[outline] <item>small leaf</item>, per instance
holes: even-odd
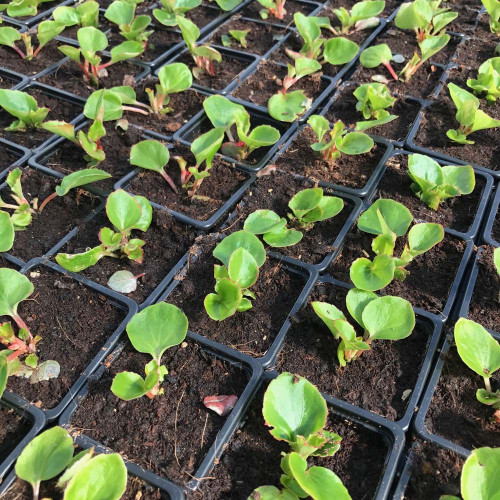
[[[109,279],[107,285],[113,290],[122,293],[131,293],[135,291],[137,287],[137,282],[138,278],[143,275],[135,276],[130,271],[124,270],[119,270],[114,273]]]

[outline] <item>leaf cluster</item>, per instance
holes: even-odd
[[[334,14],[336,15],[341,24],[341,27],[336,27],[335,31],[341,34],[350,34],[354,31],[358,31],[369,28],[376,27],[379,23],[378,16],[385,8],[385,0],[367,0],[365,1],[361,1],[353,5],[350,12],[344,7],[333,9]]]
[[[110,4],[105,13],[105,18],[119,26],[120,33],[126,40],[138,42],[142,44],[145,49],[149,37],[155,30],[147,30],[152,18],[148,15],[135,15],[136,5],[122,0],[115,0]]]
[[[485,61],[479,68],[477,79],[467,79],[467,86],[473,89],[476,94],[483,95],[488,102],[494,103],[499,96],[500,98],[500,57],[495,57]]]
[[[361,84],[353,93],[357,100],[356,109],[362,113],[365,121],[357,122],[355,127],[356,131],[362,131],[388,123],[396,119],[397,115],[391,115],[386,109],[392,107],[396,101],[385,84],[379,83]]]

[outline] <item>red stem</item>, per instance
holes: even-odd
[[[398,81],[399,79],[397,75],[392,67],[388,61],[384,62],[383,63],[386,68],[387,68],[391,75],[394,79],[394,80]]]
[[[25,57],[25,56],[23,52],[15,45],[12,46],[12,47],[20,56],[24,61]]]
[[[37,55],[43,47],[44,46],[39,45],[41,46],[38,46],[36,50],[34,51],[33,56],[34,57],[38,56]]]
[[[54,192],[43,201],[39,208],[39,213],[41,213],[47,204],[57,196],[57,192]]]
[[[173,181],[167,173],[163,170],[162,169],[161,174],[162,176],[174,191],[177,195],[178,191]]]
[[[88,71],[86,67],[80,63],[78,64],[81,69],[86,77],[89,79],[90,79],[90,75],[91,76]]]
[[[148,115],[150,114],[146,111],[133,107],[126,106],[122,106],[122,109],[126,111],[130,111],[139,113],[144,115]]]

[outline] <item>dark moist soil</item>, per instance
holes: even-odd
[[[193,82],[199,85],[216,91],[224,89],[247,68],[252,61],[247,61],[238,59],[222,54],[222,60],[220,63],[214,62],[214,66],[215,76],[211,76],[207,72],[203,72],[198,79],[193,78]],[[188,53],[182,56],[174,62],[182,62],[192,69],[196,66],[191,55]]]
[[[249,78],[232,94],[233,96],[260,106],[266,107],[269,100],[273,95],[283,88],[283,80],[287,74],[287,68],[275,64],[262,61],[256,72]],[[306,96],[314,100],[318,98],[330,83],[321,78],[322,73],[319,72],[300,79],[296,84],[291,87],[290,91],[299,89],[303,90]]]
[[[480,40],[484,41],[485,44],[496,46],[498,43],[498,36],[490,31],[489,22],[489,16],[487,12],[484,12],[480,18],[480,20],[474,32],[474,37]]]
[[[136,291],[125,295],[141,304],[155,289],[187,251],[197,234],[188,226],[179,223],[166,211],[154,209],[152,222],[146,233],[139,231],[133,231],[131,237],[145,240],[143,263],[139,263],[126,259],[117,259],[105,257],[95,265],[80,273],[91,280],[105,286],[112,275],[119,270],[128,270],[135,276],[145,273],[137,282],[138,286]],[[112,227],[103,209],[97,216],[80,228],[78,232],[60,251],[66,253],[76,253],[85,252],[86,248],[91,248],[101,245],[98,236],[101,227]]]
[[[388,198],[401,203],[408,208],[416,220],[441,224],[445,227],[464,233],[468,231],[474,221],[477,209],[481,199],[485,183],[482,177],[476,176],[476,185],[474,191],[469,195],[459,196],[446,199],[441,202],[437,211],[431,209],[412,193],[411,186],[412,182],[408,174],[408,155],[398,155],[389,159],[386,164],[387,169],[381,179],[376,192],[376,198]]]
[[[385,4],[385,8],[379,16],[380,17],[388,17],[400,4],[399,2],[392,0],[386,0]],[[357,2],[358,4],[357,0],[336,0],[334,4],[334,8],[344,7],[350,11]]]
[[[424,254],[415,258],[406,268],[410,273],[404,281],[394,280],[377,294],[398,296],[410,301],[414,307],[418,307],[435,314],[440,314],[444,308],[466,247],[466,243],[462,240],[446,234],[443,241],[436,245]],[[356,228],[347,237],[338,258],[331,265],[329,269],[331,275],[336,279],[349,283],[349,270],[353,261],[361,257],[367,257],[371,260],[376,256],[371,250],[373,235],[365,233]],[[395,254],[400,256],[407,240],[406,236],[397,239]]]
[[[200,30],[216,19],[225,14],[214,2],[212,6],[201,5],[198,7],[187,12],[185,16],[197,25]]]
[[[496,271],[493,261],[493,246],[481,246],[482,252],[477,263],[479,271],[472,295],[468,315],[469,318],[479,323],[486,328],[496,331],[500,331],[500,306],[499,301],[500,277]]]
[[[20,159],[20,153],[15,154],[11,149],[0,143],[0,156],[1,160],[0,167],[0,174],[7,169],[14,163]],[[2,181],[3,183],[3,178]]]
[[[68,60],[48,75],[39,78],[39,81],[83,98],[89,97],[94,91],[98,89],[85,82],[83,73],[73,60]],[[99,88],[110,88],[115,86],[130,85],[134,86],[134,80],[144,69],[128,61],[124,61],[112,65],[106,68],[109,76],[99,77]],[[103,57],[103,63],[108,61],[108,57]]]
[[[247,383],[248,377],[245,371],[220,360],[209,354],[194,342],[190,341],[168,349],[162,357],[162,363],[169,369],[162,386],[164,394],[151,399],[144,397],[127,402],[119,399],[110,390],[112,380],[117,373],[127,371],[143,374],[145,365],[151,360],[150,356],[138,353],[128,343],[123,352],[98,381],[91,383],[89,394],[81,403],[69,423],[77,429],[82,428],[86,435],[120,453],[126,458],[155,473],[181,484],[188,482],[195,474],[202,460],[216,439],[226,420],[204,406],[203,398],[214,395],[241,395]]]
[[[211,255],[215,245],[214,239],[209,236],[197,242],[195,250],[199,253],[199,258],[190,260],[187,275],[181,274],[177,277],[181,280],[178,285],[164,301],[179,306],[189,318],[189,330],[255,357],[263,356],[269,349],[304,287],[304,279],[297,275],[286,270],[278,260],[268,258],[259,271],[259,277],[252,289],[256,296],[251,310],[241,313],[237,313],[221,322],[217,322],[209,318],[203,305],[206,295],[214,292],[215,281],[213,277],[214,264],[221,263]]]
[[[476,390],[484,387],[484,383],[482,378],[466,366],[460,358],[455,347],[453,345],[444,356],[444,365],[425,420],[425,425],[429,432],[444,438],[467,449],[472,449],[485,446],[496,447],[500,446],[500,424],[490,421],[494,411],[490,406],[480,403],[476,398]],[[493,391],[500,388],[500,375],[497,371],[490,379]]]
[[[82,223],[92,210],[102,202],[86,191],[79,189],[73,189],[66,195],[62,197],[58,196],[48,203],[41,214],[37,212],[32,214],[33,220],[24,231],[16,231],[14,244],[9,253],[27,262],[34,257],[41,257],[52,248],[75,227]],[[53,177],[44,175],[33,169],[29,168],[24,170],[21,179],[24,194],[28,201],[38,198],[40,204],[47,197],[55,192],[55,187],[60,184],[59,180]],[[6,187],[0,193],[3,200],[8,203],[11,201],[10,188]]]
[[[283,19],[278,19],[271,14],[265,21],[274,24],[289,25],[293,25],[293,17],[296,12],[300,12],[307,16],[318,7],[313,4],[308,4],[296,2],[292,0],[286,0],[285,7],[286,13]],[[265,8],[257,1],[254,1],[239,12],[242,16],[257,19],[262,19],[259,12]]]
[[[59,36],[77,41],[77,34],[80,27],[79,25],[75,25],[66,28],[61,32]],[[99,12],[98,19],[99,24],[98,28],[106,34],[112,26],[116,26],[105,18],[102,12]],[[137,4],[136,15],[140,14],[139,13],[140,7],[147,2],[142,2],[141,4]],[[101,4],[101,8],[103,7]],[[121,41],[125,41],[124,39]]]
[[[338,341],[334,340],[330,331],[312,309],[311,301],[327,302],[341,309],[352,325],[356,328],[358,335],[362,335],[363,331],[350,316],[345,305],[346,289],[327,283],[319,283],[315,287],[309,301],[294,318],[293,325],[287,334],[283,348],[278,358],[277,369],[281,372],[289,371],[305,377],[321,391],[380,415],[394,421],[403,418],[411,395],[404,391],[413,391],[426,353],[432,330],[422,322],[417,322],[415,329],[408,338],[395,342],[377,341],[372,344],[371,349],[343,368],[339,367],[337,355]]]
[[[223,45],[221,38],[224,34],[230,37],[231,43],[231,48],[244,52],[260,55],[266,54],[286,33],[285,29],[271,25],[254,22],[237,18],[232,20],[228,23],[221,26],[213,36],[209,38],[207,43],[212,44]],[[250,30],[246,37],[247,47],[241,46],[238,41],[231,36],[229,32],[232,30],[246,30]]]
[[[276,161],[277,168],[284,171],[309,177],[309,178],[355,189],[361,189],[366,185],[385,152],[385,148],[376,144],[370,152],[360,155],[342,155],[331,164],[325,161],[311,149],[311,144],[317,142],[316,136],[309,126],[301,130],[287,149]]]
[[[147,47],[144,53],[137,57],[137,60],[144,62],[152,62],[161,56],[175,45],[182,41],[182,37],[180,33],[170,30],[165,27],[161,28],[157,27],[154,33],[149,36]],[[108,39],[109,41],[109,45],[108,50],[120,44],[125,41],[125,38],[120,35],[118,29],[112,31]]]
[[[440,498],[441,495],[451,495],[460,496],[460,481],[461,471],[464,461],[462,457],[451,451],[440,447],[435,444],[421,440],[416,440],[411,449],[409,460],[411,464],[409,481],[403,496],[402,500],[427,500],[433,498]]]
[[[291,212],[288,206],[290,199],[298,192],[304,189],[314,187],[312,182],[296,179],[285,173],[274,171],[269,175],[261,177],[252,185],[248,193],[237,207],[233,215],[233,219],[227,223],[232,227],[228,233],[242,229],[247,216],[256,210],[263,209],[269,209],[274,211],[281,217],[286,217]],[[269,249],[287,256],[301,260],[309,264],[318,264],[330,253],[336,249],[333,244],[344,226],[354,207],[350,200],[345,200],[343,209],[336,217],[314,224],[312,229],[303,232],[303,239],[296,245],[289,247]],[[324,195],[336,195],[328,190],[324,190]],[[288,227],[292,228],[294,226],[289,222]]]
[[[404,141],[420,109],[420,104],[403,97],[398,97],[393,107],[387,109],[390,113],[399,117],[384,125],[372,128],[368,130],[369,133],[384,137],[389,140],[400,141]],[[327,112],[326,117],[331,121],[342,120],[347,126],[354,127],[357,121],[364,121],[363,114],[356,110],[357,99],[353,94],[358,85],[353,84],[339,91],[334,98],[334,102]]]
[[[471,67],[477,69],[485,61],[490,58],[494,57],[494,53],[498,40],[492,40],[490,44],[488,39],[485,40],[477,38],[469,38],[471,39],[466,39],[461,43],[454,61],[457,64]]]
[[[264,422],[262,415],[262,404],[264,389],[261,389],[254,399],[244,418],[242,427],[236,432],[218,463],[206,479],[191,497],[206,500],[246,500],[255,488],[265,485],[280,487],[281,461],[282,453],[290,450],[288,444],[273,438]],[[340,435],[342,439],[339,451],[332,457],[309,457],[308,466],[320,466],[330,469],[338,475],[354,500],[368,500],[375,497],[377,487],[384,470],[384,463],[388,448],[385,440],[381,435],[350,420],[341,417],[330,411],[325,429]]]
[[[46,120],[57,120],[64,121],[69,123],[82,113],[83,107],[80,105],[51,95],[38,88],[29,88],[23,91],[33,97],[37,102],[39,108],[45,107],[50,109],[49,115],[48,113]],[[11,132],[4,130],[17,119],[2,109],[0,112],[0,137],[28,148],[33,148],[37,147],[52,137],[50,133],[41,128],[37,129],[30,129],[25,132]]]
[[[7,458],[7,457],[27,434],[32,426],[28,420],[24,418],[21,414],[14,410],[5,406],[1,405],[0,410],[0,463]]]
[[[98,165],[98,168],[111,174],[113,177],[96,183],[96,187],[103,190],[112,190],[115,183],[135,168],[129,164],[130,148],[141,140],[142,131],[133,127],[129,127],[127,131],[113,127],[115,126],[108,126],[106,132],[106,136],[101,139],[101,144],[106,156],[105,160]],[[49,156],[40,160],[40,163],[47,167],[66,175],[72,172],[78,171],[87,167],[87,163],[84,159],[84,151],[69,140],[62,142],[54,152]],[[88,133],[88,126],[82,130]]]
[[[0,74],[0,88],[3,89],[10,89],[21,81],[19,78],[11,77],[4,75]]]
[[[18,377],[9,377],[8,388],[34,405],[43,409],[53,408],[60,402],[116,329],[125,316],[125,312],[113,306],[108,298],[68,277],[41,267],[30,270],[27,275],[34,286],[34,292],[30,299],[23,301],[19,306],[19,313],[34,335],[40,335],[42,339],[37,346],[37,354],[40,361],[55,360],[59,362],[61,370],[59,377],[33,385],[26,379]],[[9,317],[1,316],[0,321],[8,321]]]
[[[23,60],[12,48],[5,46],[0,46],[0,66],[4,68],[12,70],[25,75],[31,77],[48,68],[55,63],[61,60],[65,57],[63,53],[57,47],[64,45],[62,42],[52,41],[47,44],[33,60],[29,61]],[[25,48],[23,42],[19,41],[15,44],[25,54]],[[38,46],[38,42],[36,36],[32,40],[34,44],[35,50]]]
[[[450,140],[446,135],[448,129],[458,129],[459,123],[455,120],[456,108],[451,99],[445,95],[441,95],[440,101],[432,104],[424,113],[420,125],[413,141],[415,145],[429,149],[435,152],[488,168],[496,171],[500,165],[500,144],[498,140],[498,129],[480,130],[469,135],[469,140],[474,140],[475,144],[467,145],[459,144]],[[481,103],[480,108],[495,118],[500,118],[500,105],[494,108],[485,106],[480,98]],[[498,114],[493,111],[498,108]]]
[[[127,488],[120,500],[169,500],[170,496],[149,484],[144,482],[136,477],[128,475]],[[16,480],[5,495],[1,497],[4,500],[32,500],[32,489],[30,484],[17,478]],[[57,482],[57,478],[50,481],[43,481],[40,488],[40,498],[50,498],[54,500],[63,500],[63,492],[56,487]]]
[[[169,107],[174,109],[166,114],[158,115],[151,114],[145,115],[133,112],[127,112],[123,115],[130,123],[167,136],[170,136],[178,130],[184,125],[198,112],[202,109],[204,100],[206,96],[193,89],[189,89],[183,92],[170,95]],[[136,95],[139,102],[149,105],[149,99],[145,89],[150,89],[155,91],[155,85],[159,82],[157,78],[148,77],[140,82],[135,88]]]
[[[170,152],[170,160],[164,169],[172,179],[177,187],[178,193],[174,192],[164,179],[157,173],[145,170],[139,173],[128,185],[127,190],[136,195],[143,195],[151,201],[170,209],[198,220],[208,220],[234,194],[248,178],[248,175],[236,170],[223,160],[216,157],[213,162],[209,177],[204,179],[196,194],[202,196],[207,196],[210,200],[192,200],[187,189],[183,189],[180,180],[179,166],[173,156],[180,155],[187,160],[189,165],[195,165],[194,157],[186,146],[176,145]]]

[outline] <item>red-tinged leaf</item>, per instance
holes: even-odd
[[[226,416],[234,408],[239,398],[235,395],[219,395],[217,396],[208,396],[204,398],[204,404],[207,408],[212,410],[221,416]]]

